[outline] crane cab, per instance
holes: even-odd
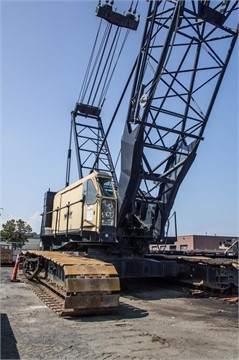
[[[116,242],[117,201],[117,196],[110,175],[103,173],[94,172],[89,175],[79,180],[56,193],[48,191],[45,195],[41,232],[41,237],[43,248],[47,250],[57,247],[68,241],[72,240],[81,242],[83,244],[96,243],[112,243]]]

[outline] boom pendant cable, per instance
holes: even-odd
[[[84,97],[83,93],[83,91],[85,95],[86,87],[87,80],[90,70],[94,55],[95,50],[99,35],[102,23],[102,18],[101,20],[98,29],[94,44],[92,50],[88,64],[84,78],[83,82],[78,99],[78,102],[82,102]]]

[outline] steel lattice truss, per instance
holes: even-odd
[[[93,171],[104,172],[111,174],[115,187],[117,187],[117,180],[111,156],[106,139],[100,114],[100,109],[92,106],[77,103],[75,109],[72,113],[71,128],[71,133],[74,137],[76,152],[76,159],[78,168],[79,178],[81,178],[87,175]],[[70,171],[70,165],[71,155],[69,152],[68,157],[66,180],[66,185],[69,185]]]
[[[164,234],[164,228],[181,182],[192,164],[215,100],[238,35],[237,24],[238,12],[237,1],[150,1],[144,35],[138,60],[126,124],[122,139],[121,156],[121,173],[119,183],[119,198],[120,202],[119,225],[124,224],[126,219],[133,214],[152,228],[156,238],[162,238]]]

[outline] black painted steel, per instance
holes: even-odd
[[[119,200],[119,227],[131,226],[135,218],[140,219],[139,224],[145,223],[150,229],[152,236],[156,240],[164,238],[165,233],[164,229],[180,185],[194,160],[199,143],[203,140],[203,134],[238,35],[237,25],[238,17],[237,1],[222,2],[204,1],[150,1],[142,43],[137,65],[121,147],[121,171],[118,188]]]

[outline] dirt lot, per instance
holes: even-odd
[[[168,360],[172,359],[219,360],[225,359],[229,360],[238,359],[238,307],[234,304],[230,304],[214,299],[207,299],[195,298],[190,295],[172,289],[165,289],[165,284],[159,281],[149,282],[127,282],[124,287],[120,301],[119,309],[113,315],[62,319],[40,301],[24,282],[10,282],[12,267],[2,267],[1,272],[1,334],[2,338],[1,359],[46,359],[50,360],[61,359],[88,359],[92,360],[101,359],[143,359],[148,360],[159,359]]]

